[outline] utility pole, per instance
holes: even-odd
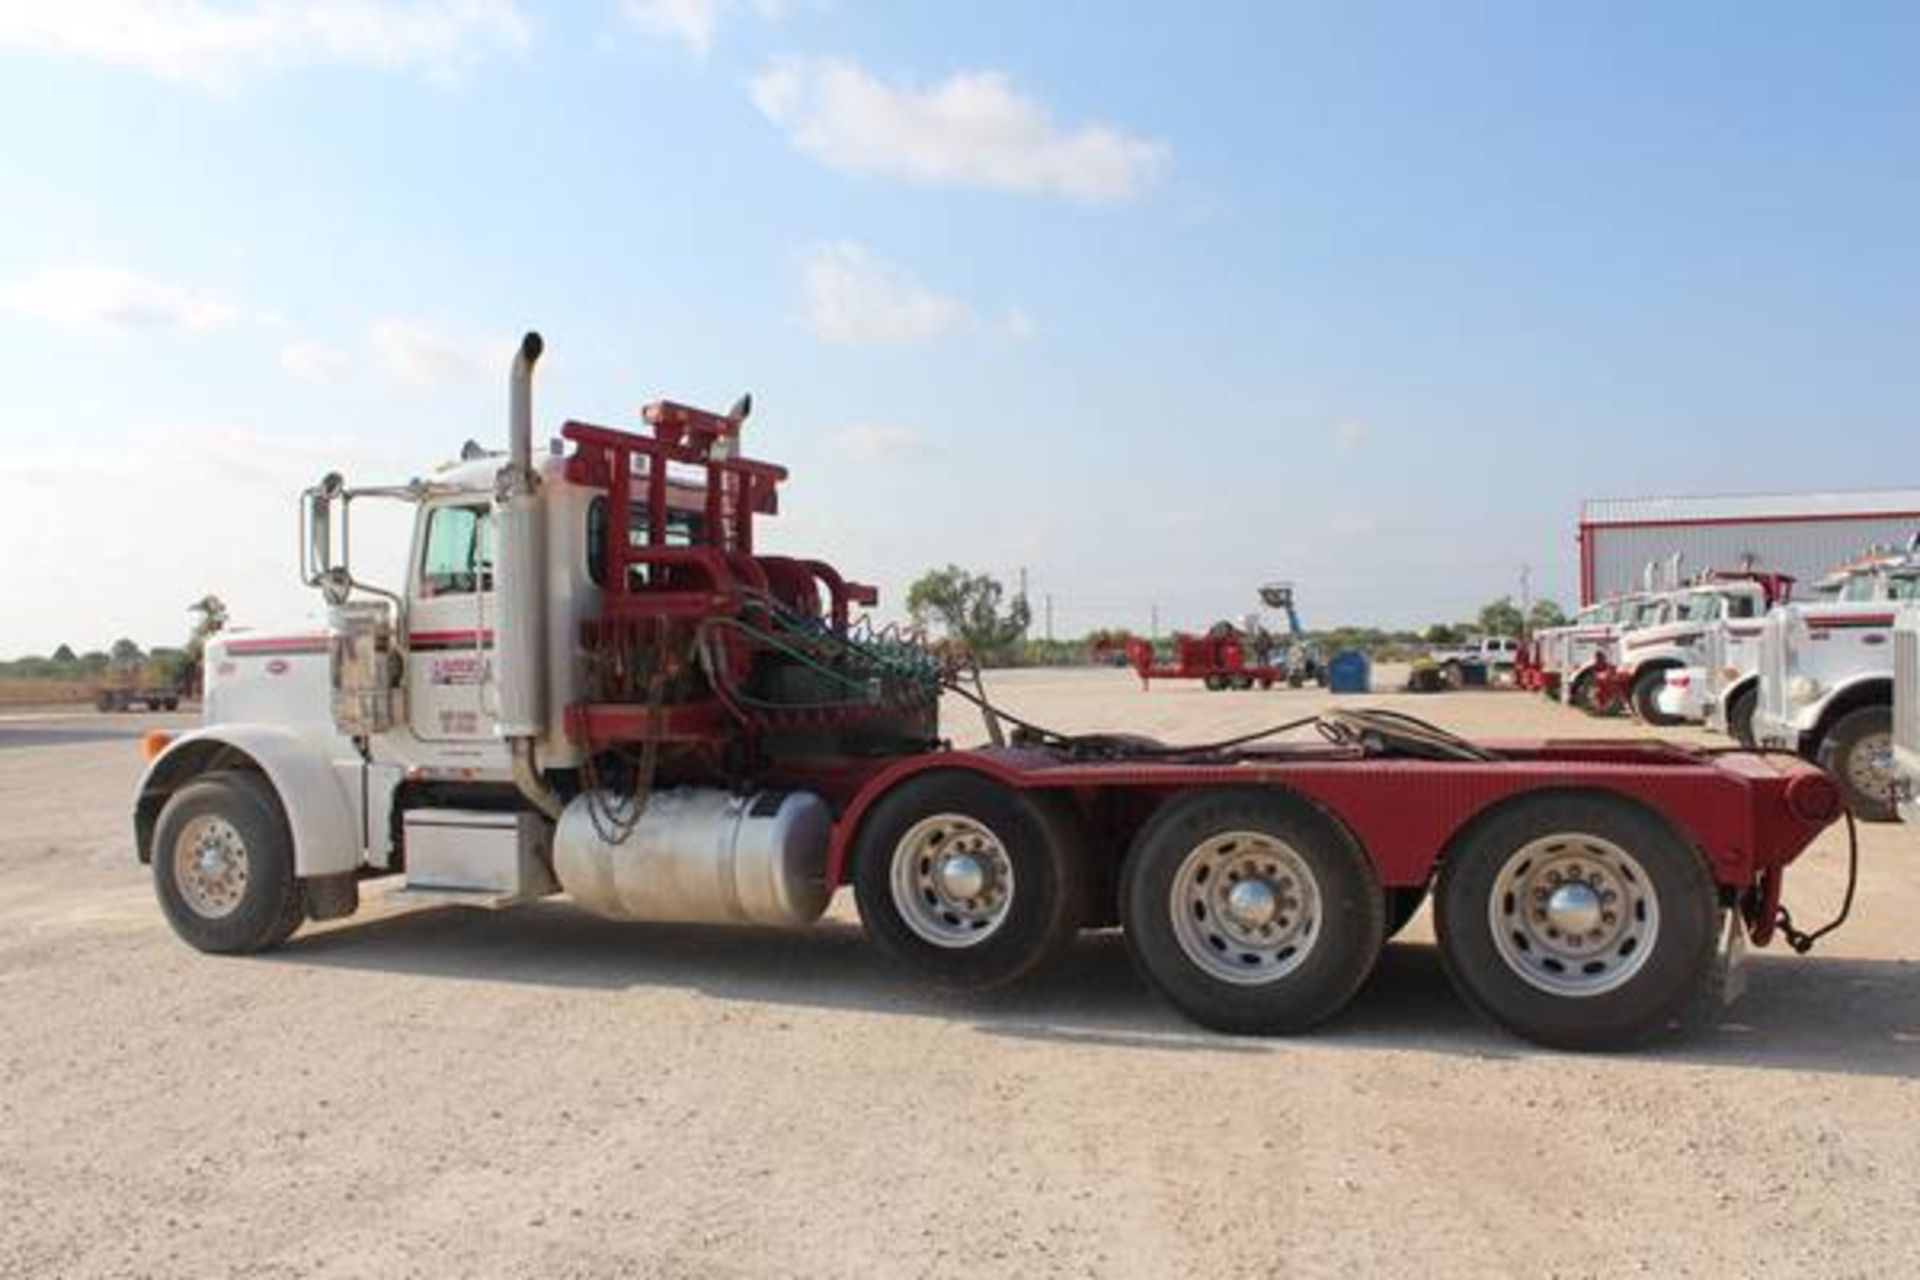
[[[1150,640],[1157,641],[1159,630],[1159,613],[1157,604],[1153,604],[1151,608]]]
[[[1054,640],[1053,605],[1053,598],[1050,592],[1044,594],[1045,635],[1050,645]]]

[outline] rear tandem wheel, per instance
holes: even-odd
[[[1595,1050],[1631,1047],[1705,1016],[1717,991],[1715,946],[1722,913],[1715,885],[1700,854],[1662,819],[1624,799],[1596,792],[1564,791],[1518,800],[1484,820],[1447,854],[1435,894],[1435,923],[1443,965],[1462,998],[1488,1018],[1530,1041],[1556,1048]]]
[[[1137,835],[1122,872],[1121,902],[1126,942],[1138,968],[1157,991],[1191,1019],[1210,1028],[1237,1034],[1283,1034],[1303,1031],[1341,1011],[1374,967],[1383,941],[1385,897],[1365,852],[1339,825],[1306,803],[1281,795],[1237,787],[1191,792],[1168,802]]]

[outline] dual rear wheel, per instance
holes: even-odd
[[[1487,1018],[1526,1038],[1558,1048],[1597,1049],[1634,1045],[1690,1020],[1709,1004],[1720,906],[1714,884],[1697,852],[1658,817],[1614,796],[1566,791],[1519,799],[1481,820],[1450,850],[1434,887],[1435,925],[1443,967],[1464,999]],[[1341,823],[1302,798],[1266,790],[1221,788],[1182,794],[1166,802],[1138,832],[1121,868],[1117,910],[1134,964],[1156,991],[1192,1020],[1221,1032],[1264,1035],[1302,1032],[1344,1009],[1371,973],[1385,942],[1421,905],[1422,889],[1383,890],[1370,859]],[[896,959],[948,984],[984,988],[1010,982],[1046,963],[1098,909],[1086,887],[1094,862],[1072,814],[977,776],[928,775],[903,786],[876,807],[856,843],[855,885],[863,920],[877,945]]]

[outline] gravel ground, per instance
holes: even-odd
[[[333,1276],[465,1275],[836,1276],[1913,1275],[1920,1248],[1920,1011],[1920,831],[1868,827],[1856,919],[1813,958],[1764,953],[1720,1025],[1684,1044],[1628,1057],[1570,1057],[1536,1050],[1476,1023],[1447,990],[1423,918],[1395,943],[1350,1012],[1311,1037],[1241,1041],[1195,1031],[1144,991],[1115,935],[1088,935],[1061,964],[1014,993],[976,1000],[939,996],[879,968],[843,899],[823,927],[792,934],[610,925],[553,901],[498,914],[384,910],[375,895],[354,921],[306,930],[279,954],[242,960],[204,958],[172,939],[129,848],[134,734],[158,719],[5,716],[0,735],[0,1275]],[[1212,694],[1105,672],[1015,673],[995,682],[1013,710],[1056,725],[1205,737],[1309,712],[1327,699],[1316,692]],[[1472,734],[1631,734],[1515,693],[1379,698]],[[1830,833],[1788,883],[1803,918],[1821,918],[1839,899],[1845,845]]]

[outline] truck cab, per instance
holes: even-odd
[[[1788,598],[1793,580],[1788,576],[1745,571],[1710,573],[1676,596],[1661,624],[1622,636],[1618,676],[1626,682],[1629,705],[1636,716],[1649,725],[1668,726],[1703,719],[1708,659],[1717,647],[1723,654],[1727,647],[1724,635],[1732,628],[1754,628],[1771,606]]]
[[[1628,634],[1664,625],[1671,618],[1676,592],[1663,589],[1620,598],[1610,615],[1610,620],[1571,647],[1567,691],[1567,703],[1593,714],[1610,715],[1625,709],[1627,685],[1619,676],[1623,638]]]
[[[1920,597],[1920,556],[1911,550],[1899,554],[1879,553],[1848,568],[1819,600],[1773,610],[1763,622],[1752,725],[1753,737],[1759,746],[1793,751],[1817,763],[1836,779],[1856,815],[1866,821],[1892,821],[1896,816],[1892,729],[1894,668],[1893,627],[1896,610]]]

